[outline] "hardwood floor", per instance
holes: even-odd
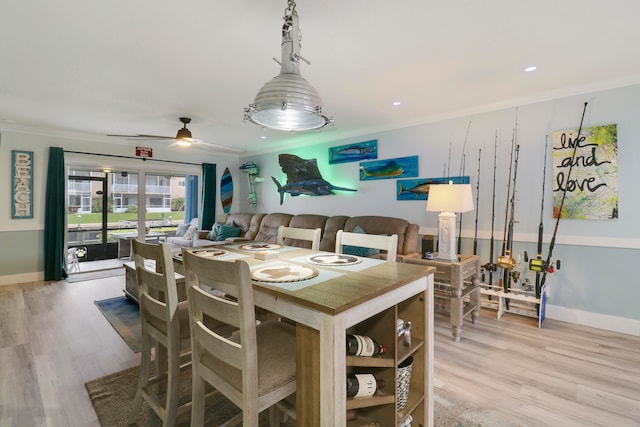
[[[435,368],[435,386],[478,407],[493,411],[512,421],[514,425],[539,426],[640,426],[640,338],[549,320],[539,330],[534,319],[508,314],[496,321],[494,312],[484,310],[477,325],[465,322],[460,343],[452,342],[449,324],[444,317],[436,317]],[[84,386],[86,381],[136,365],[140,361],[99,312],[93,301],[120,295],[124,286],[124,276],[69,284],[63,281],[0,286],[0,426],[99,426]]]

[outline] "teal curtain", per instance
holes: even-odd
[[[66,269],[66,252],[64,246],[65,220],[65,182],[64,149],[56,147],[50,147],[49,154],[45,206],[44,242],[45,280],[53,280],[57,281],[68,277]]]
[[[216,181],[216,164],[203,163],[203,174],[202,197],[202,213],[200,218],[201,224],[201,229],[206,230],[211,230],[215,221],[216,216],[215,212],[217,192]]]
[[[198,175],[186,175],[185,179],[186,183],[185,188],[185,214],[184,223],[190,223],[191,219],[198,216]]]

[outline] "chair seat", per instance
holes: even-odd
[[[295,381],[296,369],[295,327],[278,321],[268,321],[256,326],[258,357],[258,394],[262,395],[266,392],[289,381]],[[242,372],[230,366],[207,353],[203,358],[202,363],[239,391],[242,392]],[[240,343],[239,334],[235,333],[229,339],[235,342]]]

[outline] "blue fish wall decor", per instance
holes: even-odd
[[[373,159],[377,159],[377,140],[371,140],[354,144],[350,144],[339,146],[329,148],[329,164],[334,164],[359,161],[360,160]]]

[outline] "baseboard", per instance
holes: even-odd
[[[609,315],[595,313],[548,304],[546,306],[546,318],[563,321],[580,325],[616,332],[627,334],[635,336],[640,336],[640,320],[632,319]]]
[[[20,274],[8,275],[4,275],[0,276],[0,286],[4,285],[8,285],[26,283],[40,281],[44,281],[44,271],[34,272]]]

